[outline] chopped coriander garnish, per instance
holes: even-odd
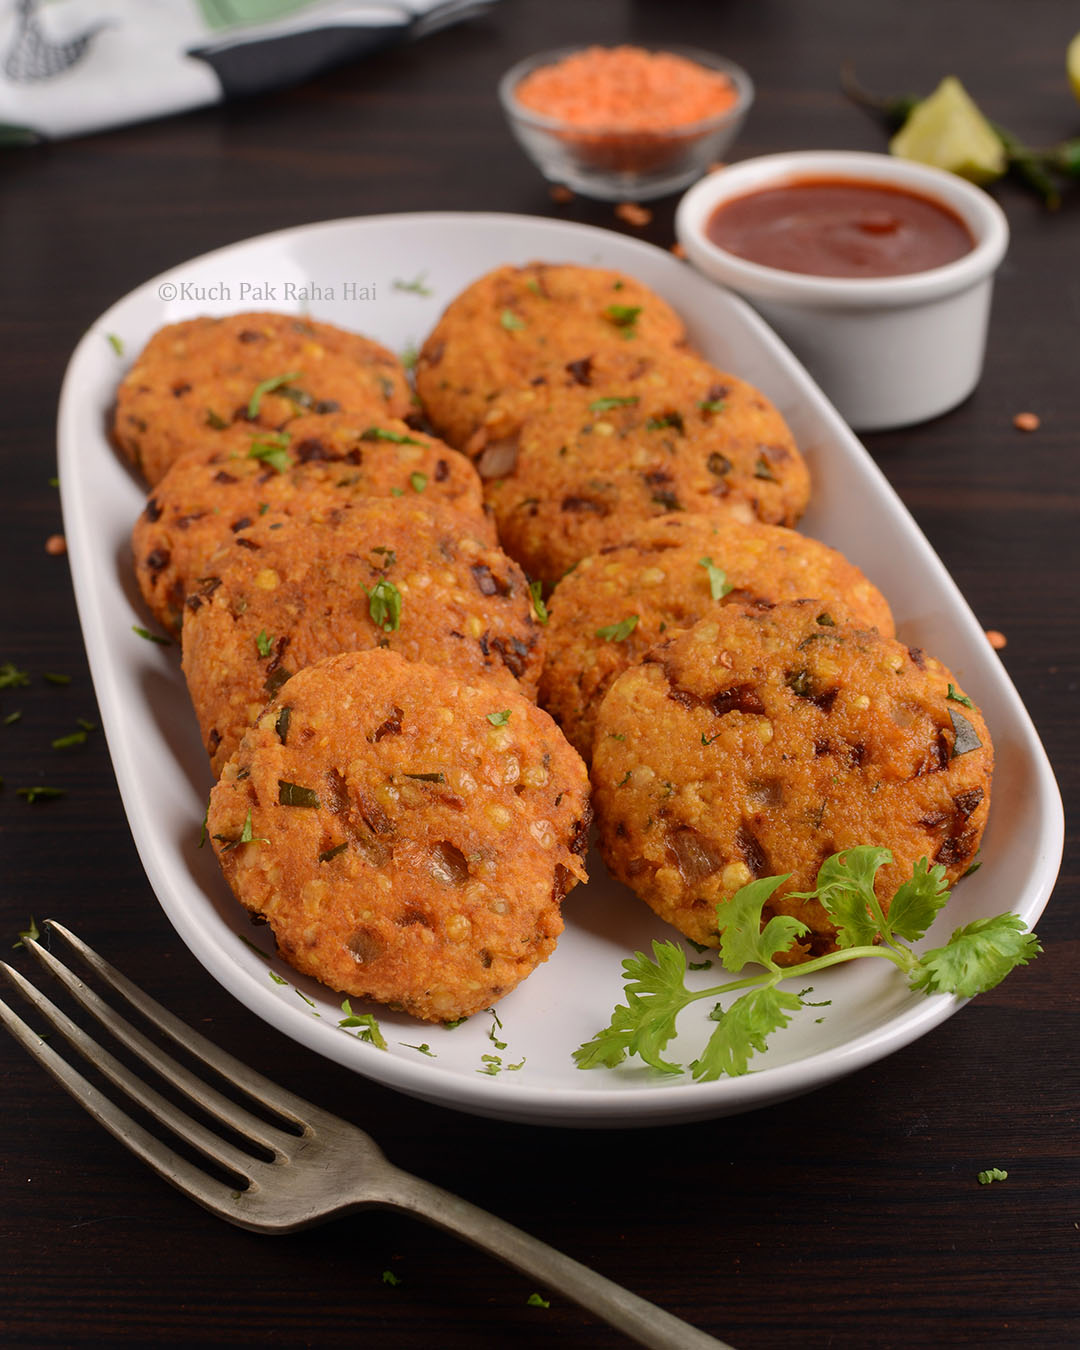
[[[23,714],[21,710],[14,710],[3,717],[3,726],[11,725],[18,721],[22,718]]]
[[[639,396],[627,396],[625,397],[607,397],[596,399],[589,403],[589,410],[593,412],[603,412],[625,406],[635,406],[639,401]]]
[[[273,649],[273,641],[268,636],[264,628],[256,636],[256,645],[260,656],[264,658],[270,656]]]
[[[250,398],[247,409],[247,415],[249,419],[254,419],[258,414],[263,396],[302,378],[302,372],[296,371],[269,378],[257,384]]]
[[[370,549],[370,552],[382,558],[382,570],[387,570],[396,563],[396,550],[383,546],[377,546]]]
[[[971,699],[957,690],[951,682],[948,683],[946,698],[972,709],[974,705]]]
[[[417,493],[421,493],[425,490],[428,480],[428,476],[422,472],[416,471],[410,474],[410,484]]]
[[[759,456],[755,462],[754,473],[754,478],[775,482],[779,481],[764,456]]]
[[[717,413],[723,411],[726,405],[725,399],[713,399],[711,400],[702,400],[697,403],[697,408],[701,411],[712,413]]]
[[[107,333],[106,337],[109,344],[117,356],[123,356],[124,352],[124,342],[119,336],[113,333]]]
[[[369,613],[375,624],[385,632],[390,633],[399,630],[403,603],[403,597],[397,587],[383,576],[371,590],[364,589],[369,598]]]
[[[714,601],[720,600],[734,588],[726,580],[726,573],[714,564],[712,558],[707,556],[699,559],[699,564],[707,570],[711,596]]]
[[[444,1029],[450,1030],[455,1029],[469,1020],[467,1016],[463,1016],[453,1020],[445,1022],[442,1025]]]
[[[271,466],[279,473],[284,473],[293,462],[286,448],[290,438],[287,432],[274,432],[254,438],[246,456],[256,459]]]
[[[370,442],[375,441],[385,441],[399,444],[423,447],[425,443],[404,433],[389,430],[376,426],[370,426],[361,433],[361,440]]]
[[[393,1271],[386,1269],[382,1271],[382,1283],[392,1286],[398,1286],[401,1282],[400,1278],[395,1275]]]
[[[72,678],[70,675],[54,672],[43,672],[43,679],[49,683],[58,686],[66,686],[71,684]]]
[[[636,614],[627,617],[616,623],[597,629],[595,635],[602,640],[620,642],[629,637],[638,624],[639,618]]]
[[[58,488],[59,486],[59,478],[55,476],[49,478],[48,483],[49,487]]]
[[[508,331],[513,331],[520,330],[526,327],[525,323],[521,318],[514,314],[511,309],[505,307],[500,316],[500,322],[503,328]]]
[[[288,984],[288,981],[272,970],[268,970],[268,974],[272,981],[277,984],[283,986]]]
[[[313,1008],[315,1007],[314,1001],[301,990],[294,988],[294,992],[309,1006]]]
[[[414,1045],[407,1043],[398,1043],[405,1048],[411,1048],[429,1057],[438,1057],[431,1049],[427,1042]]]
[[[511,709],[505,709],[501,711],[487,714],[487,719],[492,726],[498,727],[505,726],[511,717]]]
[[[688,962],[688,969],[692,971],[697,971],[711,969],[713,964],[712,960],[706,960],[699,962]]]
[[[682,433],[684,429],[684,421],[681,414],[675,412],[656,418],[651,418],[646,421],[646,430],[652,431],[670,428]]]
[[[91,732],[97,729],[96,724],[86,719],[80,717],[76,719],[77,723],[84,731]]]
[[[685,985],[686,956],[681,947],[654,939],[652,960],[640,952],[624,962],[626,1003],[616,1007],[609,1025],[573,1054],[579,1068],[614,1067],[630,1053],[663,1073],[681,1073],[684,1067],[661,1058],[683,1009],[701,998],[715,1003],[709,1019],[718,1024],[701,1055],[688,1066],[696,1081],[746,1073],[751,1056],[766,1049],[768,1036],[786,1026],[804,1004],[802,995],[781,988],[789,972],[774,959],[809,929],[791,915],[775,915],[763,924],[763,909],[786,876],[755,879],[715,906],[723,968],[736,974],[748,965],[764,966],[764,971],[693,993]],[[956,930],[943,946],[919,953],[907,945],[922,938],[949,897],[944,868],[923,857],[892,897],[887,915],[874,890],[875,875],[894,855],[886,848],[863,844],[832,855],[822,863],[813,892],[787,894],[786,900],[817,899],[836,926],[838,950],[801,964],[795,973],[802,977],[841,962],[872,957],[888,959],[905,975],[911,989],[969,997],[994,987],[1015,967],[1026,964],[1042,950],[1036,937],[1015,913],[978,919]],[[726,1006],[715,1000],[739,990],[740,995]]]
[[[28,804],[33,804],[40,800],[41,801],[58,799],[67,795],[67,790],[44,786],[16,788],[16,794],[24,798]]]
[[[137,635],[144,639],[162,646],[172,645],[171,640],[161,635],[155,634],[140,625],[132,625],[132,631]]]
[[[18,687],[24,687],[30,685],[30,677],[28,672],[19,669],[11,662],[5,662],[0,667],[0,689]]]
[[[252,811],[248,809],[240,835],[235,839],[229,839],[225,836],[215,834],[214,838],[223,844],[222,852],[227,852],[241,845],[251,843],[270,843],[267,838],[253,836]]]
[[[404,495],[404,490],[399,487],[395,486],[390,489],[391,496],[396,497],[400,497]]]
[[[412,293],[426,297],[431,296],[434,291],[424,283],[427,273],[424,269],[411,281],[405,281],[399,278],[395,278],[392,283],[393,289],[403,292]]]
[[[538,1293],[535,1292],[530,1294],[526,1302],[528,1306],[545,1308],[550,1308],[550,1300],[546,1300]]]
[[[534,615],[539,623],[546,625],[549,617],[546,605],[542,597],[543,583],[537,580],[529,583],[529,591]]]
[[[220,416],[213,409],[206,409],[206,424],[213,429],[220,430],[226,429],[229,425],[228,421]]]
[[[53,739],[51,745],[53,749],[67,749],[82,745],[86,743],[88,733],[83,728],[67,735]]]
[[[977,1179],[980,1185],[987,1185],[997,1181],[1003,1181],[1007,1179],[1008,1175],[1007,1171],[995,1167],[978,1172]]]
[[[278,800],[279,804],[293,807],[316,808],[320,807],[320,800],[318,794],[315,790],[283,780],[278,780],[279,794]]]
[[[641,313],[643,306],[634,306],[612,305],[604,309],[604,317],[618,327],[625,329],[632,329]]]
[[[208,836],[208,818],[210,806],[210,799],[208,797],[201,824],[200,836],[198,846],[201,849],[204,845]]]
[[[373,1014],[354,1014],[349,999],[345,998],[341,1005],[341,1010],[346,1014],[345,1018],[339,1020],[338,1026],[344,1028],[361,1028],[357,1032],[357,1038],[383,1050],[387,1050],[387,1043],[381,1031],[377,1020]]]
[[[703,731],[701,734],[701,744],[704,746],[709,746],[721,736],[723,732],[718,732],[709,738]]]
[[[415,344],[410,342],[401,352],[399,358],[402,366],[409,371],[414,370],[417,364],[419,353],[418,349]]]
[[[40,933],[33,916],[30,916],[29,925],[26,930],[19,930],[18,935],[18,940],[13,945],[12,950],[24,947],[26,940],[38,941],[40,937]]]

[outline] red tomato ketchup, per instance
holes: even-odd
[[[858,180],[813,178],[751,192],[721,203],[706,222],[706,236],[716,245],[751,262],[789,272],[844,278],[878,278],[922,272],[945,265],[971,252],[976,244],[966,224],[950,209],[932,199],[898,187]]]

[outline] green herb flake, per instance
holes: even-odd
[[[497,727],[505,726],[508,722],[511,716],[511,709],[505,709],[501,711],[487,714],[487,719],[492,726]]]
[[[774,482],[779,482],[771,467],[764,456],[759,456],[755,462],[754,473],[754,477],[758,479]]]
[[[425,442],[412,437],[405,433],[389,430],[373,425],[364,430],[361,435],[360,439],[367,442],[383,441],[398,444],[424,447]]]
[[[393,497],[401,497],[405,494],[403,489],[395,486],[390,489],[390,495]]]
[[[700,400],[696,406],[701,412],[718,413],[725,409],[726,403],[724,399]]]
[[[66,796],[67,790],[44,786],[35,786],[33,787],[21,787],[16,789],[16,794],[26,800],[28,804],[34,804],[40,801],[54,800]]]
[[[948,684],[946,697],[947,699],[958,703],[968,708],[975,708],[971,699],[957,690],[951,682]]]
[[[442,1025],[444,1029],[449,1030],[455,1029],[469,1020],[468,1016],[464,1016],[453,1020],[445,1022]]]
[[[73,678],[69,675],[55,672],[43,672],[43,679],[48,683],[58,686],[67,686],[71,684]]]
[[[318,854],[318,860],[320,864],[330,861],[348,849],[348,840]]]
[[[545,1299],[537,1292],[531,1293],[526,1301],[527,1306],[544,1308],[545,1309],[550,1308],[550,1300]]]
[[[412,487],[417,493],[421,493],[425,490],[428,480],[428,476],[424,473],[416,471],[410,474],[409,480]]]
[[[405,370],[410,371],[415,370],[419,356],[419,351],[414,343],[409,343],[401,352],[399,358],[401,364]]]
[[[113,333],[107,333],[106,338],[113,351],[119,357],[123,357],[125,348],[123,340],[117,335]]]
[[[644,307],[635,306],[611,305],[606,308],[603,313],[606,318],[617,327],[624,329],[633,329]]]
[[[357,1028],[357,1038],[382,1050],[387,1050],[387,1043],[381,1031],[377,1020],[373,1014],[353,1014],[350,1001],[347,997],[341,1004],[341,1010],[347,1015],[338,1021],[338,1026],[345,1029]]]
[[[977,1175],[977,1179],[980,1185],[988,1185],[994,1182],[1007,1180],[1008,1172],[996,1167],[992,1168],[980,1171]]]
[[[25,687],[30,684],[30,677],[28,672],[19,669],[11,662],[5,662],[0,667],[0,689],[6,688]]]
[[[384,1269],[381,1278],[383,1284],[395,1287],[401,1284],[400,1278],[395,1275],[393,1271],[389,1269]]]
[[[627,639],[637,626],[639,619],[639,615],[631,615],[614,624],[602,627],[596,630],[595,636],[606,641],[622,642]]]
[[[692,962],[688,963],[688,969],[692,971],[697,971],[711,969],[713,964],[712,960],[706,960],[699,962]]]
[[[288,984],[288,981],[272,970],[268,970],[268,974],[271,980],[276,984],[280,986],[284,986]]]
[[[4,716],[3,721],[3,726],[12,725],[21,719],[23,715],[22,710],[14,710]]]
[[[510,332],[520,330],[526,327],[525,321],[515,315],[511,309],[505,307],[500,316],[500,323],[505,330]]]
[[[294,992],[310,1007],[314,1008],[316,1006],[314,1000],[305,994],[300,990],[294,988]]]
[[[18,930],[18,939],[12,946],[13,950],[23,948],[27,940],[37,942],[40,937],[40,933],[33,916],[31,915],[28,927],[24,930]]]
[[[269,637],[263,628],[256,636],[256,644],[260,657],[269,657],[273,650],[273,640]]]
[[[277,473],[283,473],[289,468],[293,461],[286,448],[289,440],[289,433],[271,433],[254,438],[247,453],[247,458],[253,458],[272,467]]]
[[[543,583],[537,580],[529,583],[529,592],[534,615],[540,624],[547,625],[549,618],[548,610],[542,597]]]
[[[153,633],[144,627],[139,625],[132,625],[132,631],[137,635],[146,640],[162,646],[172,646],[171,640],[161,635]]]
[[[228,852],[242,845],[250,843],[269,843],[269,839],[262,837],[257,837],[253,835],[252,813],[249,807],[240,835],[235,840],[221,835],[214,835],[214,838],[223,844],[222,852]],[[209,809],[208,802],[207,813]]]
[[[59,478],[55,476],[48,479],[48,485],[53,488],[59,488]]]
[[[396,277],[392,283],[393,289],[402,292],[415,294],[424,297],[429,297],[434,294],[433,290],[424,283],[428,273],[424,269],[411,281],[406,281]]]
[[[638,404],[639,396],[627,396],[625,397],[605,397],[594,400],[588,405],[591,412],[605,412],[616,408],[634,406]]]
[[[320,804],[319,796],[315,790],[292,783],[285,780],[278,780],[279,794],[278,800],[281,805],[306,808],[318,808]]]
[[[302,372],[294,371],[282,375],[271,377],[257,384],[252,394],[247,407],[247,418],[252,419],[257,417],[263,396],[302,378]]]
[[[703,731],[701,734],[701,744],[704,746],[709,746],[722,736],[722,732],[718,732],[709,738]]]
[[[711,557],[705,557],[699,558],[699,565],[706,569],[708,575],[711,597],[714,601],[719,601],[734,588],[726,581],[726,574],[722,569],[715,565]]]
[[[63,750],[86,744],[88,734],[86,730],[81,729],[52,740],[51,745],[53,749]]]
[[[207,409],[205,419],[206,425],[216,430],[222,430],[227,429],[230,424],[227,420],[219,415],[212,409]]]
[[[681,414],[674,412],[657,418],[651,418],[647,420],[645,426],[648,431],[660,430],[668,428],[673,429],[682,434],[685,429],[684,420]]]
[[[407,1043],[398,1043],[405,1048],[411,1048],[428,1057],[439,1057],[431,1049],[427,1042],[415,1045]]]
[[[399,630],[403,604],[403,597],[397,587],[383,576],[370,591],[362,587],[369,598],[369,613],[374,623],[385,632],[390,633]]]

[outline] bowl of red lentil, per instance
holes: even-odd
[[[500,81],[499,96],[513,134],[546,179],[600,200],[646,200],[684,189],[723,156],[735,138],[752,104],[754,92],[750,76],[733,62],[704,51],[680,46],[654,51],[632,46],[603,47],[593,46],[556,49],[528,57],[511,68]]]

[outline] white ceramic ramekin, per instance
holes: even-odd
[[[994,273],[1008,245],[1008,226],[1002,210],[984,191],[949,173],[882,154],[839,151],[806,151],[771,155],[729,165],[700,181],[681,198],[676,217],[676,232],[689,260],[703,272],[747,298],[794,350],[849,423],[858,430],[876,430],[923,422],[957,405],[976,387],[982,368]],[[832,178],[889,184],[940,202],[965,221],[976,243],[971,252],[944,266],[908,275],[870,279],[834,278],[788,272],[748,261],[715,245],[706,237],[706,224],[717,207],[727,200],[796,181]]]

